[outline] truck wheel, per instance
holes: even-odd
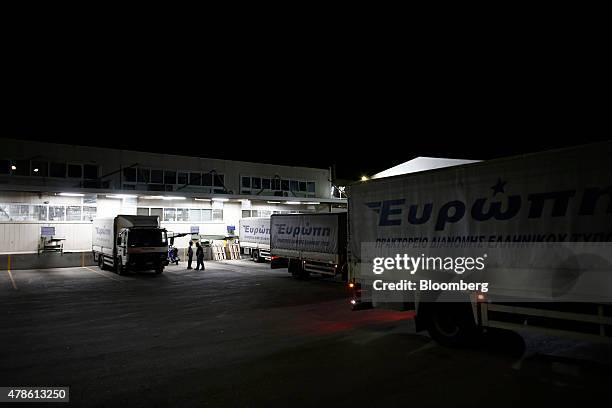
[[[260,261],[259,251],[253,251],[253,260],[257,263],[261,262]]]
[[[470,303],[437,303],[431,305],[428,311],[427,324],[427,328],[428,332],[433,339],[441,345],[453,347],[464,346],[475,343],[481,331],[474,321]]]
[[[104,259],[102,255],[98,255],[98,267],[102,270],[104,270]]]
[[[155,269],[155,274],[159,274],[158,275],[163,273],[164,268],[163,267],[159,267]]]

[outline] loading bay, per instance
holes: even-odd
[[[77,406],[304,406],[323,405],[346,406],[374,406],[420,404],[427,406],[477,406],[486,404],[498,406],[541,405],[581,405],[608,396],[612,377],[612,346],[533,336],[493,332],[480,349],[452,349],[441,347],[424,335],[415,333],[412,314],[380,310],[350,312],[344,285],[323,279],[295,280],[284,270],[270,270],[268,265],[246,261],[207,262],[205,271],[186,270],[184,264],[168,267],[163,275],[141,274],[122,276],[95,267],[8,271],[0,271],[0,386],[70,386],[70,401]]]

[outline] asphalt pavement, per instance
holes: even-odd
[[[449,349],[437,345],[425,335],[415,333],[412,313],[378,310],[351,312],[346,291],[341,283],[319,278],[296,280],[284,270],[270,270],[269,265],[243,261],[206,262],[206,271],[186,270],[184,264],[168,267],[163,275],[145,273],[122,276],[93,267],[0,272],[0,386],[69,386],[72,406],[358,406],[545,406],[596,403],[598,397],[607,397],[612,378],[612,347],[540,336],[493,332],[479,349]]]

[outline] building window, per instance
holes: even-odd
[[[2,159],[4,160],[0,160],[0,174],[10,174],[11,164],[10,160],[6,160]]]
[[[12,171],[14,175],[23,176],[28,176],[30,171],[29,166],[30,165],[29,161],[25,160],[17,160],[15,163],[16,169]]]
[[[28,205],[24,205],[12,204],[8,206],[8,213],[12,221],[28,221]]]
[[[214,179],[214,187],[224,187],[224,175],[222,174],[215,174]]]
[[[163,184],[164,180],[164,175],[163,170],[151,170],[151,183],[156,184]]]
[[[271,188],[271,180],[267,178],[263,178],[262,181],[262,188],[265,190],[270,190]]]
[[[97,208],[92,206],[83,206],[83,221],[90,221],[96,218],[97,212]]]
[[[137,182],[140,183],[149,183],[150,181],[150,169],[142,168],[138,168],[137,171]]]
[[[299,182],[299,191],[302,192],[306,192],[307,190],[307,183],[305,182]]]
[[[176,184],[176,172],[174,171],[165,171],[164,174],[164,183],[168,185],[172,185]]]
[[[142,216],[148,216],[149,214],[149,208],[143,208],[139,207],[138,209],[137,207],[137,215]]]
[[[213,209],[212,212],[212,220],[215,221],[223,221],[223,210],[221,209]]]
[[[83,170],[84,178],[90,180],[94,180],[98,179],[99,175],[99,166],[97,165],[96,165],[87,164],[83,165]]]
[[[247,189],[251,187],[251,178],[249,177],[242,177],[242,187]]]
[[[50,163],[50,176],[52,177],[61,178],[65,178],[66,176],[66,164],[64,163]]]
[[[281,183],[281,190],[285,191],[289,191],[289,180],[282,180]]]
[[[252,184],[252,188],[258,190],[262,189],[261,188],[261,178],[257,177],[252,177],[251,180]]]
[[[164,211],[164,221],[176,221],[176,209],[172,208],[164,208],[163,213]]]
[[[66,220],[69,221],[81,221],[81,206],[68,206],[66,209]]]
[[[178,175],[178,185],[187,185],[188,183],[188,173],[184,172],[179,172]]]
[[[67,169],[68,167],[68,177],[71,178],[82,178],[83,174],[83,170],[81,165],[79,164],[68,164]]]
[[[176,221],[189,221],[189,211],[188,209],[178,208],[180,209],[176,209]]]
[[[290,190],[293,191],[298,191],[299,187],[299,182],[295,180],[291,180],[290,183]]]
[[[193,172],[191,173],[190,174],[189,183],[190,185],[199,186],[201,185],[201,175],[202,174]]]
[[[315,182],[308,182],[307,185],[307,191],[310,193],[315,193]]]
[[[124,180],[127,182],[135,183],[136,181],[136,169],[134,168],[125,168],[124,170],[123,168]]]
[[[273,179],[272,180],[272,190],[280,190],[281,188],[281,180],[277,178]]]
[[[36,205],[34,206],[35,216],[35,220],[42,221],[47,221],[47,211],[48,207],[45,205]]]
[[[202,222],[212,221],[212,210],[210,209],[203,209],[202,212]]]
[[[65,217],[65,207],[63,206],[49,206],[49,212],[48,217],[49,221],[64,221]]]
[[[189,212],[189,221],[196,222],[200,222],[201,220],[201,210],[197,209],[190,209]]]
[[[31,166],[31,176],[46,177],[48,176],[48,162],[44,161],[32,161]]]
[[[246,218],[251,217],[251,210],[242,210],[242,218]]]
[[[153,216],[157,216],[161,222],[162,218],[163,220],[163,209],[161,208],[150,208],[150,215]]]
[[[203,186],[212,187],[213,183],[213,181],[212,174],[208,173],[206,173],[205,175],[204,173],[202,180],[202,184]]]

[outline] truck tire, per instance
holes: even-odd
[[[163,273],[164,269],[164,268],[160,266],[161,267],[156,268],[155,270],[155,274],[157,274],[158,275]]]
[[[474,320],[470,303],[436,303],[429,305],[427,313],[427,330],[431,337],[438,343],[444,346],[455,347],[467,346],[476,343],[481,331]]]
[[[98,266],[101,270],[105,270],[104,259],[103,255],[99,254],[98,257]]]
[[[258,263],[260,262],[259,251],[255,250],[253,251],[252,252],[252,257],[254,262]]]

